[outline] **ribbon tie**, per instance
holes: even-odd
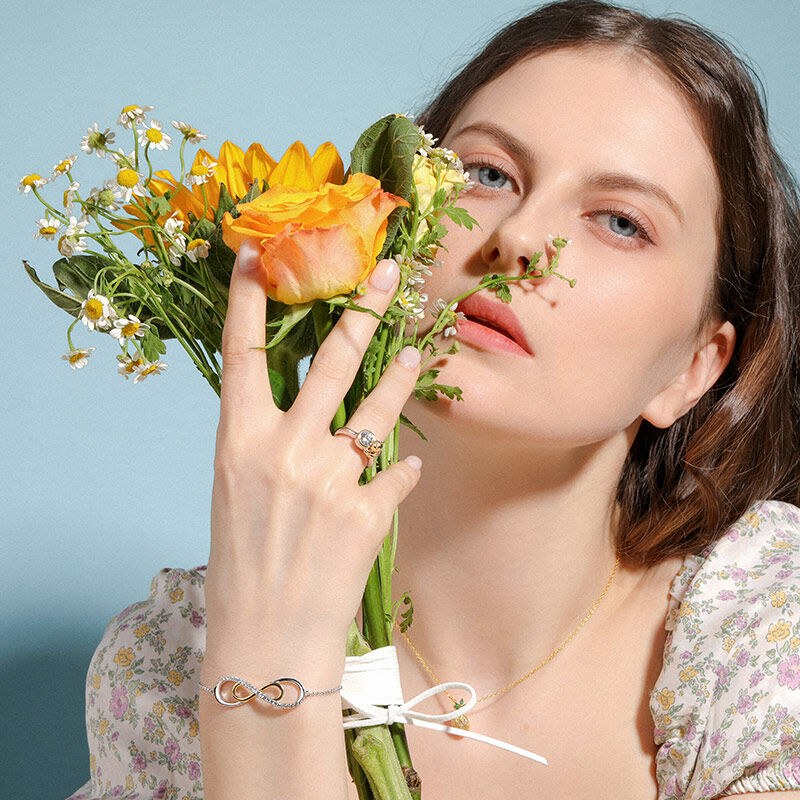
[[[544,757],[497,739],[474,732],[442,724],[469,712],[477,703],[475,690],[468,684],[460,682],[443,683],[426,690],[410,700],[404,701],[401,688],[396,648],[392,645],[373,650],[361,656],[347,657],[340,691],[343,709],[354,709],[357,713],[343,717],[343,728],[349,729],[377,725],[408,724],[470,738],[501,748],[546,765],[547,761]],[[454,711],[442,714],[427,714],[413,710],[416,705],[437,694],[454,690],[467,692],[470,697],[464,704]]]

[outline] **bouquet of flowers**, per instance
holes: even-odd
[[[555,274],[565,239],[554,238],[555,255],[541,268],[536,252],[523,276],[488,275],[462,296],[429,304],[424,281],[439,265],[437,255],[447,231],[444,218],[471,229],[476,221],[456,203],[470,181],[458,157],[404,115],[385,115],[362,133],[351,152],[348,171],[331,142],[321,145],[313,155],[298,141],[276,163],[258,142],[244,150],[226,141],[216,156],[200,148],[188,168],[184,149],[208,138],[191,125],[173,120],[173,135],[148,114],[152,107],[132,105],[122,109],[117,123],[131,135],[132,151],[119,146],[114,132],[94,124],[80,142],[82,152],[108,160],[114,175],[85,193],[74,176],[76,155],[61,160],[46,179],[35,173],[22,177],[19,192],[34,194],[46,209],[35,236],[55,241],[61,257],[52,265],[56,286],[44,283],[26,261],[27,274],[51,301],[74,318],[67,330],[68,352],[61,357],[75,370],[85,367],[96,348],[74,344],[73,332],[79,322],[90,332],[116,339],[118,372],[135,383],[164,371],[165,340],[175,339],[218,395],[221,377],[219,357],[230,277],[236,252],[245,237],[259,241],[266,280],[269,380],[275,404],[286,411],[299,391],[303,360],[312,357],[345,308],[372,313],[355,302],[377,261],[388,256],[398,262],[401,276],[397,294],[381,319],[357,377],[331,424],[331,432],[343,426],[397,353],[409,343],[423,352],[423,364],[414,395],[433,402],[441,396],[461,401],[461,389],[437,382],[438,370],[425,366],[440,353],[439,336],[450,344],[445,353],[457,352],[458,301],[481,289],[494,291],[505,303],[511,300],[508,282]],[[420,798],[419,782],[413,770],[401,724],[346,731],[349,767],[361,799]],[[394,625],[405,631],[413,620],[413,604],[407,593],[393,604],[391,586],[398,527],[397,513],[368,579],[362,600],[363,629],[352,623],[347,655],[358,655],[391,644]],[[363,471],[362,483],[398,460],[399,424],[425,435],[403,414],[374,463]],[[179,171],[155,170],[152,157],[172,146],[179,137]],[[58,180],[65,186],[55,205],[43,197],[44,186]],[[418,331],[427,311],[435,321],[424,335]]]

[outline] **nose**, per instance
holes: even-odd
[[[540,232],[537,220],[540,216],[529,204],[521,204],[511,213],[499,220],[481,248],[481,255],[484,263],[501,272],[513,275],[524,273],[528,268],[535,254],[543,253],[536,264],[539,269],[546,267],[555,251],[550,238]]]

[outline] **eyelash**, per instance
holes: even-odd
[[[606,214],[616,216],[630,221],[636,226],[638,235],[631,237],[625,237],[615,234],[609,229],[604,229],[613,237],[615,242],[626,239],[639,240],[640,242],[652,244],[652,232],[646,222],[637,214],[629,209],[618,207],[610,207],[594,211],[586,215],[587,218],[594,218]],[[631,244],[625,246],[636,246]]]
[[[584,216],[591,218],[606,214],[623,218],[628,220],[636,226],[638,235],[633,237],[625,237],[615,234],[609,229],[603,229],[613,238],[615,242],[627,239],[638,240],[639,242],[652,244],[652,232],[649,226],[635,211],[620,207],[608,207],[591,212]],[[464,165],[470,173],[477,172],[480,168],[485,167],[499,171],[516,188],[516,181],[508,174],[508,170],[502,165],[495,161],[484,158],[477,157]],[[491,191],[503,191],[500,189],[495,189],[480,184],[473,178],[476,187]],[[638,246],[631,243],[623,246]]]

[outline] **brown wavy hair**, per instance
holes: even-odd
[[[713,542],[756,501],[770,499],[800,504],[800,213],[796,181],[770,142],[762,85],[752,69],[716,35],[683,18],[656,18],[594,0],[568,0],[547,5],[505,27],[448,83],[418,119],[433,136],[444,137],[461,108],[478,89],[524,59],[563,47],[618,46],[644,56],[666,74],[694,109],[713,160],[721,190],[716,273],[703,321],[715,317],[732,322],[738,336],[731,361],[718,381],[691,410],[666,430],[642,422],[629,452],[617,488],[618,514],[617,545],[624,558],[639,564],[655,564],[670,556],[697,553]]]

